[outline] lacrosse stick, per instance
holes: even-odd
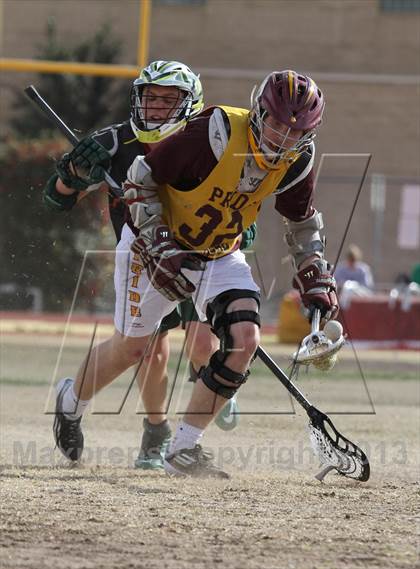
[[[356,445],[339,433],[328,416],[313,406],[261,346],[258,346],[256,353],[261,360],[280,381],[308,414],[310,420],[308,428],[311,444],[315,454],[319,457],[320,461],[324,468],[316,477],[320,482],[331,470],[335,470],[340,474],[346,477],[361,481],[368,481],[370,474],[370,465],[365,453]]]
[[[31,85],[24,89],[25,94],[39,107],[50,120],[54,124],[73,146],[74,146],[80,141],[74,133],[55,112],[42,97],[34,86]],[[124,195],[120,187],[112,177],[105,171],[105,180],[109,187],[110,193],[115,197],[121,198]]]
[[[311,322],[311,333],[303,339],[298,350],[293,355],[293,363],[305,365],[313,364],[318,370],[327,371],[333,368],[337,360],[337,352],[341,349],[345,342],[345,337],[342,333],[342,326],[337,322],[332,331],[338,332],[339,338],[330,334],[331,338],[323,331],[319,331],[320,317],[320,309],[314,309]]]

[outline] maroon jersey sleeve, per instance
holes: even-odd
[[[146,156],[145,160],[151,168],[153,179],[159,184],[168,184],[183,192],[193,189],[203,182],[218,163],[214,155],[209,142],[208,128],[210,115],[205,114],[197,117],[189,122],[184,130],[163,141]]]
[[[314,190],[314,174],[312,169],[307,176],[301,181],[287,190],[281,193],[276,196],[275,208],[280,214],[293,221],[297,222],[302,221],[312,215],[314,210],[312,206]]]

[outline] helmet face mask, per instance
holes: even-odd
[[[202,87],[198,76],[193,73],[186,65],[176,62],[157,61],[152,63],[141,72],[139,77],[134,82],[130,93],[131,105],[131,125],[139,141],[146,143],[155,143],[162,140],[185,127],[189,119],[199,113],[203,107]]]
[[[170,130],[173,125],[176,125],[185,119],[190,116],[192,98],[191,94],[175,87],[170,89],[174,92],[167,93],[167,88],[155,85],[133,86],[131,96],[132,119],[141,130],[147,133],[162,129],[162,133],[165,132],[165,127]]]
[[[302,153],[309,146],[316,136],[315,130],[304,132],[300,130],[293,129],[287,125],[277,128],[270,125],[270,116],[266,110],[261,109],[259,113],[252,112],[250,119],[250,128],[254,142],[254,148],[256,148],[258,157],[257,162],[263,169],[275,169],[279,162],[290,157],[296,153]]]
[[[263,169],[278,169],[282,160],[292,158],[296,153],[300,154],[311,144],[316,135],[315,129],[321,122],[324,105],[324,101],[322,93],[311,78],[289,71],[271,73],[263,82],[258,89],[254,89],[251,98],[252,109],[250,115],[250,123],[248,133],[250,145],[257,163]]]

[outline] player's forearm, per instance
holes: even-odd
[[[57,180],[55,188],[56,188],[57,192],[63,195],[70,195],[75,194],[76,190],[65,185],[62,180],[58,177]]]
[[[305,220],[297,222],[284,218],[287,231],[285,235],[285,240],[288,246],[288,252],[292,259],[295,269],[302,268],[311,264],[314,260],[323,258],[325,246],[325,240],[320,232],[323,228],[322,214],[313,209],[312,214]]]
[[[71,195],[77,192],[78,191],[70,187],[66,186],[60,178],[58,178],[56,184],[56,188],[57,192],[63,195]],[[104,190],[106,190],[110,188],[106,182],[101,182],[103,183],[96,184],[89,186],[88,191],[99,189]]]

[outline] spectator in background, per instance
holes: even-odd
[[[346,260],[337,264],[337,265],[334,275],[336,279],[338,287],[342,288],[346,281],[353,281],[366,288],[371,290],[374,284],[371,270],[368,264],[362,262],[362,251],[357,245],[351,244],[348,249],[346,255]]]
[[[340,297],[340,304],[345,311],[350,306],[352,297],[362,297],[370,295],[373,291],[373,285],[374,285],[372,273],[370,267],[366,263],[362,262],[362,251],[357,245],[351,244],[347,251],[345,261],[338,263],[334,275],[335,276]]]

